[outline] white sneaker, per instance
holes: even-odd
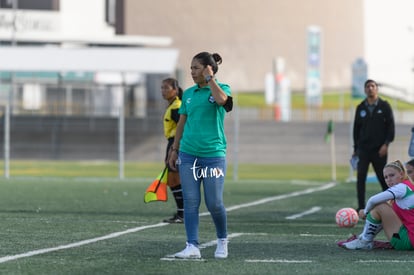
[[[371,250],[373,247],[373,241],[367,241],[362,239],[360,235],[357,239],[344,243],[342,245],[344,248],[352,250],[362,250],[360,249],[367,250]]]
[[[224,259],[228,257],[228,240],[225,238],[221,239],[217,239],[217,247],[215,253],[215,258],[222,259]]]
[[[188,243],[186,243],[186,248],[180,252],[179,252],[175,254],[174,255],[175,258],[188,259],[197,259],[201,258],[201,256],[199,248],[192,244]]]

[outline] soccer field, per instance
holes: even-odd
[[[355,188],[353,183],[340,182],[335,184],[328,181],[282,180],[242,180],[235,182],[227,179],[225,190],[225,202],[228,212],[229,258],[225,260],[214,259],[215,239],[214,226],[204,206],[201,207],[200,236],[202,260],[173,260],[167,257],[185,247],[185,233],[183,225],[161,223],[162,219],[174,214],[174,201],[143,203],[143,194],[151,179],[129,178],[123,181],[111,178],[15,177],[8,180],[1,180],[0,209],[1,221],[0,274],[267,274],[352,274],[369,272],[373,274],[410,274],[414,267],[413,252],[401,252],[392,250],[348,251],[338,247],[336,241],[346,239],[351,233],[359,233],[362,227],[361,221],[354,229],[337,228],[334,219],[336,211],[343,207],[353,207],[355,202]],[[367,184],[368,194],[376,193],[380,187],[376,184]]]

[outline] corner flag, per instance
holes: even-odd
[[[327,131],[325,135],[325,140],[327,143],[330,142],[331,152],[331,158],[332,176],[332,180],[335,181],[336,181],[336,149],[335,142],[334,125],[332,120],[329,120],[327,127]]]
[[[148,187],[144,196],[144,202],[147,203],[153,201],[168,201],[167,184],[168,169],[166,166],[161,173],[158,176]]]

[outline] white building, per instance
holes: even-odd
[[[6,0],[0,2],[0,53],[3,57],[0,67],[0,100],[4,102],[10,100],[8,94],[12,82],[18,84],[12,95],[13,113],[33,113],[115,115],[118,111],[120,104],[125,101],[130,108],[127,113],[134,116],[142,116],[145,112],[145,103],[155,95],[148,90],[158,89],[159,78],[174,73],[178,51],[169,47],[172,41],[170,37],[160,36],[116,35],[116,0],[39,0],[35,1],[25,0]],[[100,62],[106,62],[102,70],[96,68],[91,71],[87,59],[75,54],[77,49],[86,48],[93,51],[115,50],[126,46],[131,52],[130,59],[139,56],[149,57],[136,60],[128,60],[128,56],[123,58],[109,55]],[[40,46],[42,54],[50,50],[50,58],[62,58],[62,63],[70,63],[64,61],[64,57],[80,58],[78,71],[55,65],[47,56],[41,63],[31,56],[40,53]],[[153,58],[151,54],[152,47],[168,55],[163,59]],[[132,66],[129,72],[118,70],[127,62],[135,61],[137,66]],[[24,61],[22,55],[12,50],[11,45],[29,53]],[[124,94],[121,83],[129,86]],[[15,64],[14,59],[22,62],[19,67]],[[25,67],[34,68],[26,72]],[[13,52],[17,56],[9,56]],[[28,62],[35,66],[30,67]],[[116,71],[110,70],[117,67]]]
[[[386,85],[381,90],[384,92],[412,103],[414,103],[414,18],[412,15],[414,8],[414,1],[410,0],[397,0],[393,1],[381,0],[364,0],[364,53],[368,66],[369,76]]]

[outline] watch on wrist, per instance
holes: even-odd
[[[205,77],[205,79],[207,83],[212,79],[213,79],[213,76],[211,75],[209,75]]]

